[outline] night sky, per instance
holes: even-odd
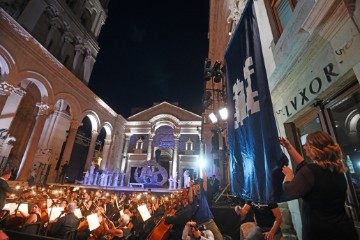
[[[100,50],[92,74],[89,85],[90,89],[102,99],[119,114],[126,118],[130,116],[130,111],[132,107],[148,108],[153,106],[153,102],[179,102],[179,106],[194,113],[201,114],[201,102],[204,86],[202,78],[204,67],[204,61],[208,54],[208,40],[209,0],[184,0],[180,1],[158,0],[147,0],[129,1],[111,0],[108,9],[108,17],[100,33],[99,40]]]

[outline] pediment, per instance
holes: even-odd
[[[162,103],[156,105],[131,116],[128,119],[128,121],[149,121],[161,115],[163,116],[166,115],[171,115],[180,120],[181,121],[201,121],[201,116],[184,109],[166,102],[162,102]]]

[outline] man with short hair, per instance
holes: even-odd
[[[79,225],[80,221],[76,216],[74,213],[77,207],[75,202],[70,202],[66,208],[67,214],[59,219],[59,220],[55,222],[50,230],[49,235],[54,237],[63,238],[67,232],[74,230],[76,230]]]
[[[206,194],[207,188],[207,178],[204,169],[200,169],[202,170],[202,175],[203,179],[199,178],[194,181],[190,181],[190,186],[188,196],[189,203],[192,205],[193,212],[194,212],[193,216],[195,221],[200,225],[205,225],[207,230],[208,229],[214,234],[215,240],[224,240],[221,233],[213,219],[214,217],[209,207]]]
[[[280,227],[282,221],[282,217],[279,209],[277,204],[264,204],[248,201],[247,200],[243,207],[235,206],[235,212],[239,215],[246,215],[250,209],[253,211],[255,218],[256,222],[256,226],[249,234],[246,238],[246,240],[276,240],[280,239],[282,235]]]

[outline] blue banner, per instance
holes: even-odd
[[[284,176],[282,172],[282,166],[289,163],[287,157],[283,154],[279,142],[275,119],[273,111],[267,76],[262,53],[258,26],[252,0],[249,0],[235,32],[225,54],[227,86],[227,103],[229,112],[228,129],[228,141],[230,157],[230,171],[233,195],[234,194],[245,199],[261,203],[275,203],[288,200],[282,189],[282,183]]]

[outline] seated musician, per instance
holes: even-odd
[[[180,239],[185,240],[195,240],[199,239],[204,240],[215,240],[214,235],[210,230],[204,229],[204,226],[206,225],[198,226],[197,227],[196,222],[190,221],[188,222],[187,222],[183,231],[182,238]]]
[[[31,208],[30,213],[28,214],[21,212],[26,218],[25,224],[36,223],[41,222],[41,211],[38,205],[37,204],[33,204]]]
[[[130,235],[130,232],[128,228],[127,227],[128,222],[129,224],[130,217],[126,214],[122,215],[121,216],[118,221],[119,221],[119,226],[120,227],[116,228],[113,222],[109,221],[104,221],[103,226],[104,224],[105,231],[110,235],[106,235],[110,237],[104,237],[104,239],[113,239],[111,240],[123,239],[123,237],[126,237]]]
[[[115,211],[115,209],[114,200],[109,196],[105,198],[104,206],[105,210],[105,213],[107,217],[109,217],[113,215]]]
[[[19,199],[17,199],[21,202],[23,202],[27,201],[27,200],[29,197],[31,190],[32,189],[26,189],[25,191],[24,189],[20,195]]]
[[[173,224],[173,226],[170,232],[170,235],[169,240],[173,239],[176,240],[181,238],[183,230],[186,224],[190,219],[193,213],[191,205],[189,205],[187,197],[186,196],[181,198],[180,203],[180,207],[175,213],[173,216],[169,216],[165,217],[165,224]]]
[[[75,216],[74,211],[75,211],[77,207],[75,203],[71,202],[72,203],[69,203],[66,209],[67,213],[67,214],[56,221],[51,228],[48,235],[51,236],[55,237],[62,238],[64,237],[66,232],[71,231],[77,229],[78,226],[80,222],[79,218]]]

